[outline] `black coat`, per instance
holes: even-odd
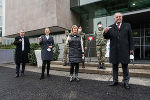
[[[19,41],[19,39],[22,39],[21,36],[19,36],[15,38],[14,45],[16,45],[16,49],[15,58],[15,62],[18,63],[23,63],[21,62],[27,63],[28,61],[28,54],[30,51],[30,43],[28,37],[24,37],[24,48],[23,57],[22,54],[22,42]]]
[[[120,28],[118,32],[118,30],[116,24],[111,25],[110,27],[113,27],[106,33],[104,33],[104,38],[106,39],[110,39],[110,63],[116,64],[119,63],[128,64],[130,61],[129,56],[130,58],[130,50],[133,50],[133,36],[131,27],[129,23],[122,23]]]
[[[79,34],[75,35],[70,34],[69,36],[71,39],[69,42],[68,40],[69,44],[69,62],[72,63],[78,63],[82,62],[82,55],[81,42],[81,36]]]
[[[47,39],[45,35],[43,35],[41,36],[42,40],[40,43],[40,44],[42,48],[41,52],[41,56],[42,60],[49,60],[49,61],[53,60],[53,49],[52,47],[51,51],[47,51],[49,45],[50,46],[54,47],[54,41],[52,35],[49,35],[49,39]]]

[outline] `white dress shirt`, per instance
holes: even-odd
[[[48,41],[49,38],[49,35],[45,35]]]
[[[22,37],[22,51],[24,51],[24,37]]]
[[[120,29],[122,23],[120,23],[119,28]],[[117,22],[116,25],[117,26],[118,26]]]

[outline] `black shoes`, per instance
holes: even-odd
[[[104,63],[102,63],[100,67],[100,69],[104,69]]]
[[[40,80],[44,79],[45,78],[44,75],[41,75]]]
[[[47,73],[47,77],[50,77],[49,73],[48,75]]]
[[[130,87],[128,83],[123,83],[125,89],[130,89]],[[114,82],[111,84],[108,85],[110,86],[114,86],[118,85],[118,82]]]
[[[40,80],[45,79],[45,75],[43,73],[40,78]],[[50,74],[47,74],[47,77],[50,77]]]
[[[44,79],[44,76],[43,78],[41,75],[40,80]]]
[[[17,75],[14,77],[18,78],[19,76],[19,74],[15,74]]]
[[[63,66],[67,66],[67,63],[65,61]]]
[[[126,89],[130,89],[130,87],[128,83],[124,83],[124,88]]]
[[[118,85],[118,82],[114,82],[111,84],[108,85],[110,86],[114,86]]]
[[[97,69],[100,69],[101,65],[101,63],[99,63],[99,65]]]
[[[99,65],[97,69],[104,69],[104,63],[99,63]]]

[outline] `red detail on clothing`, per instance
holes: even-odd
[[[118,32],[119,32],[119,28],[120,24],[119,22],[117,25]]]
[[[92,35],[91,37],[90,35],[88,38],[89,41],[92,41],[93,39]]]

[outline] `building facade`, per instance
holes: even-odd
[[[0,0],[0,45],[2,41],[2,0]]]
[[[62,44],[62,37],[64,36],[64,32],[66,29],[70,30],[71,26],[74,24],[79,25],[80,20],[78,15],[70,10],[70,0],[14,0],[4,0],[3,5],[4,16],[3,23],[4,21],[3,28],[3,37],[13,38],[19,35],[19,31],[22,29],[26,30],[25,31],[25,35],[29,37],[31,43],[36,42],[38,42],[38,39],[37,39],[40,35],[44,34],[44,29],[47,27],[49,27],[56,43],[58,43],[60,48],[61,54],[60,52],[60,57],[62,57]]]
[[[126,0],[126,2],[123,0],[3,0],[3,32],[3,36],[11,38],[13,38],[18,35],[18,33],[20,29],[24,29],[26,33],[26,35],[30,37],[30,41],[33,42],[38,42],[38,41],[37,37],[44,33],[44,29],[45,27],[49,27],[50,28],[55,40],[55,42],[59,44],[61,53],[60,58],[62,57],[63,46],[62,42],[62,38],[64,35],[64,30],[67,29],[71,30],[70,29],[73,24],[80,25],[82,26],[84,32],[86,33],[87,37],[91,35],[92,36],[94,37],[94,32],[95,32],[97,28],[97,24],[100,20],[102,22],[104,27],[108,26],[114,23],[113,17],[114,13],[118,12],[122,12],[124,21],[130,23],[133,30],[134,38],[133,38],[135,46],[135,59],[138,60],[150,60],[150,18],[149,20],[150,14],[150,0]],[[93,41],[88,43],[90,50],[88,48],[89,54],[87,51],[87,56],[94,57],[96,57],[95,41],[95,37]]]

